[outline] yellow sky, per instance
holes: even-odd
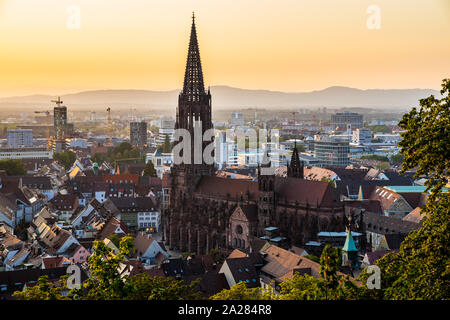
[[[289,91],[308,91],[338,85],[362,88],[439,88],[442,79],[450,76],[450,0],[182,0],[0,0],[0,96],[33,94],[37,93],[58,94],[95,89],[142,89],[169,90],[181,87],[191,22],[191,12],[195,10],[201,56],[207,85],[228,85],[244,88]],[[370,15],[366,11],[369,5],[377,5],[381,11],[381,29],[368,29],[366,23]],[[73,4],[80,8],[80,29],[71,30],[66,26],[70,15],[66,9]]]

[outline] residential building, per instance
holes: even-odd
[[[7,144],[9,148],[33,147],[33,133],[32,129],[8,129],[7,132]]]
[[[244,121],[243,114],[239,112],[232,112],[231,117],[231,125],[234,126],[242,126],[244,125]]]
[[[143,264],[149,264],[153,262],[158,254],[162,254],[165,258],[169,258],[169,254],[163,250],[159,243],[152,237],[148,234],[142,233],[144,232],[139,232],[134,241],[134,245],[137,253],[138,258],[142,261]]]
[[[360,128],[355,129],[353,132],[352,142],[356,144],[361,144],[370,143],[372,140],[372,132],[370,129]]]
[[[45,148],[37,148],[32,147],[28,148],[4,148],[0,149],[0,159],[53,159],[53,151]]]

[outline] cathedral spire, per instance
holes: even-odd
[[[182,94],[187,95],[190,101],[199,101],[199,95],[205,94],[203,75],[198,44],[195,21],[195,16],[193,12],[192,19],[192,23],[190,39],[187,58],[183,89]]]

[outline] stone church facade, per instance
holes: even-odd
[[[280,236],[287,238],[290,244],[299,245],[314,239],[318,231],[345,231],[344,205],[339,199],[339,193],[327,182],[303,180],[303,165],[299,159],[298,152],[295,147],[292,159],[288,167],[288,177],[280,177],[273,174],[262,174],[260,167],[257,181],[224,178],[215,176],[215,168],[213,164],[180,164],[172,166],[170,177],[170,194],[168,218],[165,223],[169,248],[201,254],[208,253],[210,249],[217,248],[225,251],[234,248],[248,249],[253,239],[264,235],[265,228],[273,226],[278,228]],[[205,90],[202,71],[194,18],[193,19],[183,89],[179,96],[175,129],[187,129],[193,135],[196,120],[202,122],[202,132],[212,128],[211,109],[211,93]],[[264,162],[266,167],[271,167],[267,154]],[[203,142],[203,150],[209,142]]]

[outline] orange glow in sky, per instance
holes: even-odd
[[[189,36],[192,11],[195,11],[201,57],[207,85],[228,85],[242,88],[287,91],[309,91],[337,85],[361,88],[440,88],[441,79],[450,76],[450,1],[446,0],[251,0],[69,0],[0,0],[0,96],[35,94],[58,94],[97,89],[135,89],[168,90],[181,88]],[[370,29],[367,24],[371,14],[366,11],[371,4],[380,8],[380,29]],[[79,21],[69,9],[72,5],[79,9]]]

